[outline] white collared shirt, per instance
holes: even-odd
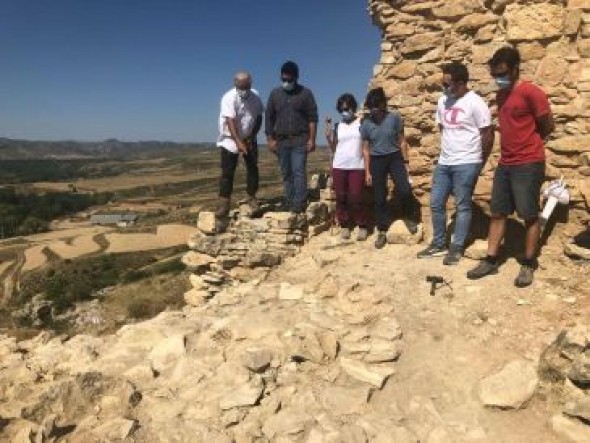
[[[237,131],[240,138],[246,138],[251,135],[256,123],[257,118],[265,111],[257,90],[251,89],[247,97],[243,98],[239,96],[236,88],[233,88],[225,93],[221,101],[221,109],[219,119],[219,136],[217,142],[217,147],[222,147],[233,153],[238,153],[236,144],[232,137],[225,118],[235,118]]]

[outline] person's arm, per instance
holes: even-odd
[[[535,86],[528,87],[525,98],[534,117],[537,130],[543,140],[544,140],[555,130],[555,125],[548,98],[546,94],[539,88]]]
[[[337,134],[336,130],[332,126],[331,122],[331,118],[327,117],[325,120],[325,135],[326,139],[329,149],[333,152],[335,152],[337,144]]]
[[[275,128],[276,120],[276,110],[274,106],[274,94],[272,91],[268,99],[265,114],[265,130],[267,138],[267,146],[269,150],[276,153],[277,149],[277,140],[274,132]]]
[[[310,122],[309,125],[309,139],[307,143],[307,152],[312,152],[314,151],[316,146],[317,128],[317,122]]]
[[[398,133],[396,142],[399,147],[406,165],[409,164],[409,146],[405,137],[404,126],[403,120],[399,115],[400,128]]]
[[[482,154],[482,159],[481,170],[483,170],[492,152],[494,143],[495,131],[494,124],[493,126],[491,112],[488,106],[481,97],[477,96],[478,98],[473,108],[472,114],[474,123],[479,129]]]
[[[236,144],[238,151],[239,152],[244,154],[247,153],[248,147],[246,143],[241,139],[238,133],[236,122],[234,118],[226,117],[225,119],[229,131],[232,138]]]
[[[398,136],[397,142],[400,147],[400,150],[402,154],[405,163],[408,164],[409,162],[409,146],[407,141],[403,132],[401,132]]]
[[[548,114],[542,115],[535,119],[536,123],[537,129],[542,139],[545,140],[555,129],[555,125],[552,113],[550,111]]]
[[[365,181],[367,186],[372,186],[372,176],[370,170],[370,145],[369,140],[362,140],[362,148],[364,161],[365,173]]]
[[[482,146],[482,171],[486,164],[491,154],[493,148],[495,132],[494,131],[494,127],[491,125],[480,129],[479,128]]]
[[[316,145],[317,131],[318,115],[318,111],[316,102],[314,97],[311,91],[307,90],[308,94],[307,99],[306,111],[308,120],[309,130],[309,138],[307,142],[307,152],[314,152]]]

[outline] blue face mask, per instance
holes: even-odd
[[[508,89],[511,87],[512,83],[508,75],[504,75],[504,76],[494,78],[497,85],[500,89]]]
[[[448,97],[450,98],[454,98],[454,93],[453,93],[451,88],[449,87],[445,87],[447,88],[443,88],[443,94]]]
[[[295,87],[295,82],[293,81],[289,82],[287,81],[283,81],[282,84],[282,88],[286,91],[292,91]]]
[[[348,111],[343,111],[341,112],[341,116],[344,122],[345,121],[350,121],[354,116],[354,114],[352,112]]]

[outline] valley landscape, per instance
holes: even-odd
[[[95,282],[85,273],[78,274],[67,300],[62,300],[63,307],[73,308],[76,300],[91,300],[96,292],[112,286],[116,288],[105,301],[115,301],[114,312],[104,318],[90,315],[89,329],[107,331],[127,320],[129,310],[141,312],[128,302],[134,300],[128,285],[120,283],[119,279],[143,280],[155,285],[149,300],[142,297],[149,316],[168,306],[181,306],[186,281],[178,277],[179,268],[161,278],[172,280],[159,288],[156,277],[140,270],[147,265],[157,269],[159,262],[166,262],[167,269],[179,263],[179,254],[186,249],[187,238],[196,231],[196,222],[199,211],[213,208],[216,201],[219,172],[219,152],[216,146],[145,143],[123,144],[112,141],[93,144],[24,142],[5,140],[0,148],[0,164],[1,192],[10,189],[21,195],[34,195],[44,199],[56,194],[70,198],[85,197],[105,202],[99,204],[89,201],[83,210],[49,220],[43,232],[20,236],[17,231],[7,238],[0,239],[0,270],[2,301],[0,308],[0,332],[14,333],[21,337],[36,333],[39,329],[29,326],[54,327],[52,319],[44,321],[26,316],[15,323],[14,311],[21,308],[43,289],[36,280],[45,282],[62,279],[61,272],[77,272],[76,268],[104,262],[114,255],[127,257],[116,264],[116,276],[107,265],[104,274],[111,273],[111,277],[98,276]],[[261,148],[261,199],[275,199],[281,195],[280,175],[274,154]],[[92,214],[136,214],[139,220],[131,226],[99,225],[91,223]],[[309,171],[324,170],[330,157],[323,148],[310,157]],[[241,165],[236,172],[236,198],[245,194],[245,170]],[[169,287],[176,277],[179,281],[171,295]],[[0,215],[0,225],[11,220]],[[118,292],[125,293],[125,300],[118,300]],[[158,292],[166,302],[157,303]],[[135,280],[130,286],[142,286]],[[17,173],[19,180],[9,175]],[[113,146],[125,146],[116,150]]]

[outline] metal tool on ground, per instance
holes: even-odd
[[[445,280],[445,278],[441,276],[435,275],[429,275],[426,277],[426,281],[431,284],[430,291],[430,295],[433,296],[435,295],[435,292],[438,287],[445,285],[452,289],[449,281]]]

